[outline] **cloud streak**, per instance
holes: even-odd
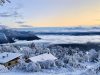
[[[14,23],[21,24],[26,23],[23,21],[17,21]]]
[[[18,15],[20,14],[16,11],[12,12],[2,12],[0,13],[0,17],[21,17],[21,15]]]
[[[26,25],[20,25],[20,27],[32,27],[34,26]]]

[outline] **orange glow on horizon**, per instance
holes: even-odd
[[[33,25],[31,26],[42,27],[46,27],[44,26],[49,27],[55,27],[59,26],[57,27],[68,26],[78,26],[82,25],[87,26],[100,25],[100,11],[99,7],[96,7],[91,9],[87,8],[89,9],[83,9],[85,10],[81,9],[80,10],[80,11],[71,12],[69,15],[66,10],[64,13],[60,13],[63,15],[59,15],[50,17],[40,18],[34,21],[35,20],[29,20],[28,23],[29,24]]]

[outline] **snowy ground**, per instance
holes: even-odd
[[[60,68],[62,69],[54,70],[44,70],[41,72],[34,72],[30,73],[20,72],[10,72],[0,73],[0,75],[67,75],[65,74],[69,75],[73,75],[74,74],[75,75],[75,72],[68,72],[68,70],[64,68]]]
[[[62,74],[56,74],[50,73],[52,74],[48,73],[44,73],[40,72],[34,73],[20,73],[14,72],[11,72],[7,73],[0,73],[0,75],[62,75]],[[64,73],[63,75],[66,75]]]
[[[47,70],[43,70],[39,72],[34,72],[30,73],[26,72],[19,72],[15,71],[17,72],[13,71],[8,72],[0,73],[0,75],[84,75],[82,74],[87,75],[84,73],[89,73],[87,72],[91,69],[95,69],[99,67],[100,63],[100,62],[96,63],[92,64],[94,63],[84,63],[83,65],[87,67],[87,68],[83,70],[79,69],[81,70],[77,69],[79,70],[75,69],[74,68],[72,72],[69,68],[67,68],[53,69]]]
[[[74,71],[76,72],[67,72],[67,71],[59,73],[58,71],[58,73],[56,72],[57,73],[50,71],[52,72],[38,72],[32,73],[28,73],[22,72],[24,73],[18,72],[10,72],[4,73],[0,73],[0,75],[81,75],[82,73],[83,72],[84,74],[84,71],[81,72],[78,70]]]

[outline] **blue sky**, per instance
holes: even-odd
[[[100,23],[100,0],[11,0],[11,3],[7,3],[3,6],[0,6],[0,24],[2,24],[12,27],[26,27],[24,26],[28,27],[29,25],[29,27],[34,26],[42,27],[47,26],[45,27],[60,26],[77,26],[81,25],[88,26],[99,25]]]

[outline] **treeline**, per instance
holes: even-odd
[[[35,34],[42,35],[71,35],[78,36],[82,35],[80,36],[91,35],[100,35],[100,32],[92,31],[94,32],[87,32],[89,31],[85,32],[80,32],[82,31],[77,32],[73,31],[75,32],[35,32]]]
[[[0,46],[0,50],[1,54],[3,52],[18,52],[22,54],[23,54],[22,59],[21,59],[19,64],[15,67],[12,68],[18,70],[19,70],[27,72],[34,72],[41,71],[43,69],[50,69],[57,68],[55,69],[63,67],[64,68],[70,68],[71,72],[72,71],[75,69],[85,69],[86,67],[86,65],[82,65],[81,63],[87,63],[85,62],[92,63],[100,62],[100,50],[96,51],[96,50],[91,48],[90,50],[86,51],[79,50],[81,49],[77,47],[75,48],[69,47],[53,46],[51,47],[37,46],[30,44],[26,46],[7,45],[4,45]],[[39,55],[44,53],[48,53],[48,52],[52,54],[59,59],[55,61],[49,61],[34,63],[30,61],[31,62],[26,62],[25,60],[30,57]]]

